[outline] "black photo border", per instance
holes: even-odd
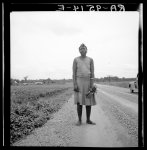
[[[2,2],[2,90],[2,127],[3,125],[2,131],[3,135],[2,136],[3,142],[3,146],[9,147],[10,145],[10,95],[11,91],[10,86],[10,76],[11,70],[10,65],[11,67],[10,60],[11,62],[10,51],[11,50],[10,43],[10,13],[14,11],[58,11],[59,5],[69,6],[78,5],[84,5],[89,4],[94,5],[98,4],[105,5],[114,5],[121,4],[119,3],[91,3],[93,2],[86,3],[82,2],[78,3],[72,3],[52,2],[48,2],[44,3],[42,2],[38,3],[36,2],[32,3],[28,2],[25,1],[20,3],[11,1],[12,2]],[[138,58],[138,67],[139,76],[138,80],[139,84],[139,88],[138,111],[139,109],[138,116],[138,128],[139,126],[138,133],[138,147],[143,147],[144,143],[144,108],[143,110],[144,104],[144,87],[143,83],[144,79],[143,72],[143,26],[142,21],[143,19],[141,13],[143,14],[143,9],[141,12],[140,8],[141,4],[143,8],[143,3],[121,3],[125,6],[126,10],[124,11],[139,11],[140,13],[140,23],[138,31]],[[68,11],[73,11],[73,9],[68,9]],[[89,11],[88,9],[84,11]],[[82,10],[78,10],[76,11],[80,11]]]

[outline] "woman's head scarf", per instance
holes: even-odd
[[[79,48],[79,50],[83,48],[87,48],[86,49],[88,48],[85,46],[86,45],[82,43]]]

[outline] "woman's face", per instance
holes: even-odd
[[[82,56],[86,56],[87,50],[86,48],[81,48],[79,51],[81,55]]]

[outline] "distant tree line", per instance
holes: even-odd
[[[48,78],[46,79],[27,79],[25,76],[24,79],[21,80],[17,79],[12,79],[11,77],[10,84],[11,85],[17,85],[26,83],[29,84],[34,84],[38,82],[40,82],[44,84],[58,83],[62,83],[62,84],[66,82],[70,82],[73,80],[69,79],[55,79],[57,80]]]
[[[27,79],[25,76],[24,79],[21,80],[17,79],[12,79],[11,77],[11,84],[10,82],[11,85],[18,84],[29,83],[42,82],[44,84],[54,83],[54,81],[49,78],[47,79],[33,79],[35,80],[31,79]]]
[[[120,78],[116,76],[106,76],[108,77],[99,78],[95,78],[95,81],[98,82],[114,82],[127,81],[133,81],[137,78],[126,78],[124,77]]]
[[[31,79],[27,79],[27,75],[26,77],[23,77],[25,78],[21,80],[17,79],[12,79],[11,77],[11,83],[10,83],[11,85],[18,84],[29,83],[42,82],[44,84],[59,83],[72,82],[72,79],[59,79],[53,80],[49,78],[45,79],[33,79],[35,80]],[[124,78],[126,77],[120,78],[116,76],[106,76],[108,77],[96,78],[95,77],[95,82],[113,82],[128,81],[133,81],[137,78]]]

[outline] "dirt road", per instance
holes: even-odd
[[[54,113],[54,118],[50,120],[42,127],[37,129],[30,135],[20,141],[15,143],[13,146],[67,146],[74,147],[72,146],[81,147],[138,147],[138,94],[129,94],[129,89],[111,86],[102,85],[98,85],[98,92],[96,96],[97,105],[92,107],[91,120],[97,124],[95,125],[90,125],[86,124],[86,110],[83,106],[82,122],[83,122],[81,126],[76,126],[77,116],[76,107],[74,104],[73,95],[69,100],[55,115]]]

